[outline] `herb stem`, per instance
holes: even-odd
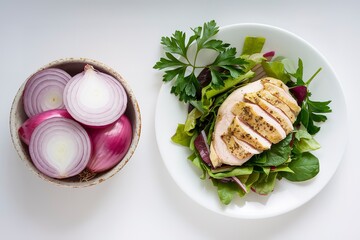
[[[305,84],[307,85],[305,86],[309,86],[309,85],[311,82],[322,69],[323,68],[319,68],[311,77]]]

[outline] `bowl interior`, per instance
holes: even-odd
[[[51,178],[41,173],[34,165],[29,155],[28,146],[21,141],[18,134],[18,130],[24,121],[28,118],[24,111],[22,97],[25,85],[28,80],[31,76],[25,81],[19,89],[14,99],[11,110],[10,117],[10,127],[13,143],[16,150],[21,159],[25,162],[27,166],[41,178],[49,182],[64,186],[75,187],[84,187],[98,184],[111,177],[119,171],[129,161],[137,146],[139,140],[141,129],[141,119],[140,110],[136,99],[130,87],[120,74],[102,63],[89,59],[81,58],[77,59],[73,58],[55,60],[37,71],[37,72],[48,68],[59,68],[67,72],[72,76],[83,71],[86,64],[90,64],[96,69],[112,76],[120,82],[124,87],[128,97],[127,109],[125,113],[129,118],[132,124],[133,132],[132,142],[128,151],[122,160],[116,166],[109,170],[95,175],[95,177],[88,178],[86,171],[84,171],[79,175],[70,178],[62,179],[57,179]]]

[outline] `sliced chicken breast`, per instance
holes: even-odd
[[[240,159],[231,154],[227,149],[227,147],[221,136],[228,131],[228,127],[229,127],[232,121],[235,116],[231,111],[234,105],[239,102],[244,101],[243,97],[245,93],[251,92],[255,92],[261,90],[263,86],[260,81],[256,81],[236,90],[230,94],[220,107],[218,111],[216,122],[214,129],[212,141],[210,145],[210,158],[212,163],[214,167],[220,166],[221,164],[236,165],[241,165],[249,159],[252,155],[248,158]]]
[[[225,134],[221,136],[223,140],[227,147],[227,150],[231,152],[230,153],[239,159],[248,159],[255,154],[257,154],[261,153],[249,145],[242,141],[241,141],[234,136],[230,134]]]
[[[279,109],[266,101],[258,97],[256,92],[254,93],[248,93],[244,95],[245,100],[247,100],[252,103],[256,104],[265,111],[277,121],[285,131],[287,135],[289,133],[293,130],[293,126],[292,123],[288,117]]]
[[[272,144],[277,143],[286,137],[293,129],[292,123],[296,120],[296,117],[300,109],[295,100],[288,91],[288,87],[279,80],[267,77],[235,90],[230,94],[220,107],[218,111],[211,143],[210,146],[210,158],[214,168],[223,164],[232,165],[241,165],[250,159],[254,154],[258,154],[270,148]]]
[[[271,94],[269,91],[265,90],[261,90],[256,93],[258,97],[259,97],[276,107],[282,111],[290,120],[293,124],[295,122],[296,118],[295,114],[292,111],[289,107],[288,105],[287,105],[282,101],[278,98]]]
[[[289,92],[289,90],[288,86],[285,85],[287,84],[285,84],[280,80],[270,77],[266,77],[261,79],[262,84],[269,83],[279,87],[283,89],[284,91]]]
[[[286,137],[286,134],[284,130],[281,125],[265,112],[257,105],[250,103],[242,102],[238,102],[232,109],[233,114],[237,115],[244,122],[248,125],[255,131],[268,140],[272,143],[277,143]]]
[[[269,83],[264,83],[264,88],[270,92],[273,95],[278,98],[285,103],[285,104],[289,106],[289,107],[295,114],[296,115],[300,112],[301,108],[298,105],[295,99],[287,92],[283,89],[273,84]]]
[[[232,135],[238,139],[247,143],[257,150],[261,151],[265,150],[270,149],[271,145],[271,143],[256,132],[251,128],[241,121],[238,117],[234,117],[234,118],[229,128],[228,133],[230,135]]]

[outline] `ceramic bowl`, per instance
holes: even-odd
[[[56,179],[46,176],[37,169],[33,163],[29,155],[28,146],[21,141],[18,133],[18,129],[27,118],[23,106],[23,94],[25,85],[32,75],[29,76],[19,89],[13,101],[10,116],[10,128],[13,144],[20,158],[30,170],[42,179],[48,182],[58,185],[76,188],[95,185],[104,181],[110,178],[120,171],[131,158],[137,146],[140,137],[141,129],[141,118],[140,109],[134,94],[131,89],[127,81],[116,71],[102,63],[91,59],[79,58],[68,58],[56,60],[50,63],[41,68],[33,74],[33,75],[44,69],[51,68],[59,68],[67,72],[72,76],[83,71],[85,65],[90,64],[96,69],[112,76],[122,84],[126,91],[128,99],[127,109],[125,113],[129,118],[132,124],[133,130],[132,142],[127,153],[119,163],[109,170],[102,173],[99,173],[94,176],[88,174],[84,171],[78,175],[70,178],[62,179]]]

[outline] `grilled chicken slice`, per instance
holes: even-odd
[[[292,111],[289,107],[288,105],[287,105],[282,101],[278,98],[271,94],[269,91],[265,90],[261,90],[256,93],[258,97],[259,97],[266,101],[275,107],[281,110],[290,120],[293,124],[295,122],[296,118],[295,114]]]
[[[228,130],[228,134],[233,136],[242,141],[247,143],[257,150],[261,151],[265,150],[270,149],[271,145],[271,144],[268,140],[264,138],[247,125],[244,123],[236,116],[233,120]]]
[[[230,153],[239,159],[248,159],[255,154],[259,154],[261,152],[259,151],[258,151],[246,143],[238,139],[234,136],[230,134],[225,134],[221,136],[222,140],[224,141],[227,147],[227,150],[231,152]]]
[[[264,77],[266,78],[262,78],[261,81],[262,84],[269,83],[281,88],[286,92],[289,92],[289,90],[288,86],[285,85],[287,84],[285,84],[280,80],[270,77]]]
[[[265,112],[257,105],[249,103],[243,102],[238,102],[232,109],[233,114],[237,115],[244,122],[261,135],[272,143],[278,143],[287,136],[284,130],[281,125]]]
[[[290,120],[281,110],[274,106],[257,96],[257,93],[248,93],[244,95],[245,100],[247,100],[252,103],[256,104],[265,111],[277,121],[285,131],[286,135],[292,131],[293,130],[293,126],[291,121]]]
[[[301,109],[298,105],[295,99],[287,92],[283,89],[273,84],[269,83],[263,83],[265,90],[267,90],[273,95],[278,98],[282,101],[287,105],[289,106],[289,107],[295,114],[296,116],[300,111]]]

